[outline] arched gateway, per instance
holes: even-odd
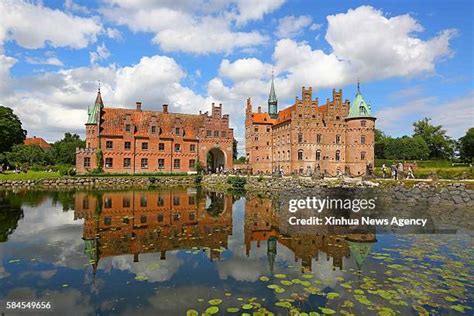
[[[220,170],[220,169],[224,170],[226,166],[225,165],[226,159],[225,154],[220,148],[216,147],[215,147],[211,149],[210,149],[207,155],[207,168],[212,172],[216,172]]]

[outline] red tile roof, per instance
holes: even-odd
[[[42,148],[51,148],[51,145],[46,142],[43,138],[39,137],[32,137],[24,139],[24,143],[26,145],[37,145]]]

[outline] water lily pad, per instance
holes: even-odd
[[[205,314],[209,314],[211,315],[215,314],[219,312],[219,308],[216,306],[210,306],[212,307],[208,307],[205,311]]]
[[[280,302],[276,302],[275,305],[280,307],[287,308],[288,308],[288,309],[292,307],[292,304],[286,301],[278,301]]]
[[[337,312],[329,308],[319,307],[321,311],[323,314],[328,315],[334,314]]]
[[[281,278],[282,279],[287,277],[287,275],[283,274],[275,274],[276,279],[277,278]]]
[[[302,277],[306,279],[310,279],[314,277],[312,274],[304,274]]]
[[[288,286],[294,284],[290,281],[286,280],[281,280],[281,284]]]
[[[199,316],[199,313],[195,310],[191,309],[186,312],[186,316]]]
[[[235,313],[239,312],[240,309],[235,307],[230,307],[226,309],[226,312],[229,313]]]
[[[279,294],[283,293],[284,291],[285,293],[285,289],[280,287],[278,289],[277,287],[274,291]]]
[[[146,281],[148,278],[146,276],[142,275],[137,275],[136,277],[135,275],[135,280],[140,281]]]
[[[271,284],[266,287],[270,289],[275,289],[279,287],[279,286],[275,284]]]
[[[334,292],[329,292],[331,293],[327,293],[327,298],[330,299],[334,299],[340,296],[338,293]]]
[[[269,278],[265,276],[261,276],[259,279],[264,282],[270,281],[269,280]]]
[[[222,303],[222,300],[220,299],[212,299],[207,302],[211,305],[218,305]]]
[[[251,304],[244,304],[242,307],[242,309],[247,310],[249,310],[253,308],[253,305]]]

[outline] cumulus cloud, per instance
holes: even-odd
[[[30,2],[6,0],[0,2],[0,43],[11,40],[24,48],[35,49],[43,47],[47,44],[53,47],[68,47],[76,49],[83,48],[96,41],[97,36],[102,28],[101,24],[93,18],[87,18],[75,16],[63,12],[59,10],[54,10],[39,4],[34,4]]]
[[[267,77],[271,72],[271,65],[263,62],[256,58],[245,58],[243,59],[239,59],[232,63],[228,59],[224,59],[221,63],[219,69],[219,75],[223,77],[228,78],[236,82],[249,79],[259,79],[263,77]]]
[[[251,20],[261,19],[263,15],[279,7],[284,1],[264,1],[258,2],[242,0],[226,4],[219,1],[184,2],[160,1],[138,1],[134,2],[118,0],[110,0],[106,6],[101,9],[104,16],[109,20],[117,24],[128,26],[133,32],[148,32],[156,34],[151,41],[166,51],[180,51],[199,54],[218,53],[229,53],[238,48],[245,48],[260,45],[268,41],[268,37],[257,31],[236,31],[233,24],[243,24]]]
[[[30,64],[42,65],[63,66],[63,64],[61,60],[56,56],[54,52],[50,51],[46,52],[44,57],[37,57],[29,56],[25,58],[25,61]]]
[[[89,55],[91,64],[94,64],[100,61],[105,60],[109,57],[110,57],[110,53],[104,43],[101,44],[96,47],[96,51],[90,52]]]
[[[290,15],[292,16],[286,16],[280,19],[279,20],[279,24],[276,31],[276,36],[283,38],[291,38],[302,34],[305,28],[309,27],[312,30],[318,30],[321,26],[321,24],[313,24],[311,16],[296,16]]]

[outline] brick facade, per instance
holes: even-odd
[[[246,139],[246,158],[254,173],[269,173],[282,169],[285,174],[293,173],[306,174],[314,172],[319,168],[320,172],[330,176],[334,176],[342,173],[353,176],[364,175],[368,164],[374,164],[374,146],[375,118],[370,115],[370,107],[365,103],[359,91],[356,99],[362,110],[351,110],[351,103],[347,100],[343,101],[342,90],[332,90],[332,99],[327,99],[324,104],[320,104],[318,98],[313,99],[311,87],[307,89],[303,86],[301,99],[297,97],[293,105],[278,112],[276,116],[272,116],[258,108],[257,112],[253,112],[252,104],[249,97],[246,106],[245,135]]]
[[[233,129],[229,127],[229,115],[222,115],[222,104],[218,105],[212,104],[212,113],[200,113],[196,115],[175,113],[168,112],[168,105],[163,105],[163,111],[143,111],[141,102],[137,102],[135,109],[112,108],[104,107],[99,90],[94,108],[89,109],[89,119],[86,125],[86,149],[77,149],[76,158],[76,168],[79,173],[85,173],[98,167],[96,159],[98,151],[102,152],[102,169],[107,173],[132,173],[130,174],[157,172],[191,172],[195,170],[195,164],[198,159],[203,167],[231,169],[233,165]],[[210,154],[210,164],[206,165]]]

